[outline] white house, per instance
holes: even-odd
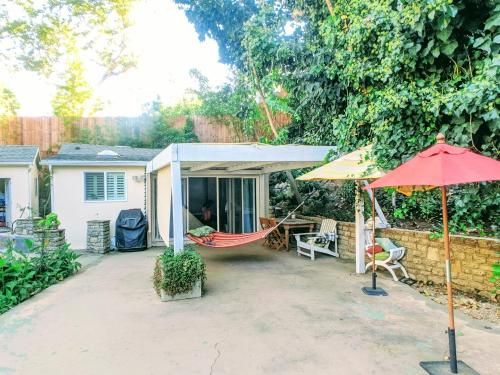
[[[39,202],[38,175],[39,150],[37,146],[3,145],[0,148],[0,228],[11,227],[14,222],[18,219],[37,215]]]
[[[183,248],[185,232],[201,225],[209,225],[220,231],[234,233],[258,231],[258,217],[269,215],[269,173],[315,166],[324,161],[332,146],[270,145],[255,143],[241,144],[210,144],[194,143],[192,144],[172,144],[160,153],[148,164],[147,173],[150,177],[147,182],[151,184],[151,198],[148,202],[150,208],[148,212],[153,231],[151,235],[153,241],[162,239],[167,244],[173,239],[174,250],[178,251]]]
[[[41,164],[48,166],[51,176],[51,203],[52,211],[58,214],[62,227],[66,229],[66,240],[76,249],[86,249],[86,222],[95,219],[111,221],[111,235],[114,235],[115,220],[121,210],[135,208],[146,210],[146,165],[162,150],[134,148],[123,146],[107,146],[80,144],[64,144],[58,154],[43,160]]]

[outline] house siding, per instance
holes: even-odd
[[[29,217],[32,209],[34,217],[38,214],[38,200],[31,197],[34,192],[34,180],[31,176],[37,171],[36,166],[23,165],[21,166],[0,166],[0,179],[10,179],[10,213],[11,215],[9,224],[12,225],[12,222],[22,217],[25,218]],[[35,171],[31,173],[30,168]]]
[[[54,167],[52,169],[52,211],[58,214],[61,222],[61,227],[66,229],[66,239],[71,245],[73,249],[86,249],[86,223],[90,220],[110,220],[111,236],[115,236],[115,227],[116,219],[120,211],[126,209],[138,208],[145,211],[145,185],[142,179],[135,181],[132,177],[144,175],[145,167],[128,167],[124,166],[108,167],[73,166],[69,167]],[[124,172],[126,184],[126,201],[102,201],[88,202],[84,200],[84,172]]]

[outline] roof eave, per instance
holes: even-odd
[[[72,161],[64,160],[48,160],[46,159],[41,161],[41,165],[48,166],[104,166],[102,167],[109,166],[137,166],[146,167],[149,161],[88,161],[80,161],[70,160]]]
[[[30,166],[34,164],[32,161],[17,162],[1,161],[0,160],[0,165],[3,166]]]

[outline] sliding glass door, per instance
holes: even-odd
[[[217,211],[217,177],[190,177],[188,180],[188,192],[187,196],[188,200],[187,220],[189,229],[196,228],[202,226],[209,226],[216,229],[218,224]]]
[[[183,180],[186,193],[183,197],[183,204],[186,213],[184,219],[186,230],[193,229],[205,225],[210,226],[224,232],[231,233],[236,233],[253,232],[256,228],[256,178],[198,177],[187,177]]]
[[[253,232],[255,231],[256,221],[256,182],[254,178],[242,178],[242,224],[244,233]]]
[[[230,177],[182,177],[183,228],[185,234],[188,230],[207,225],[222,232],[231,233],[249,233],[257,230],[257,199],[256,178]],[[161,193],[158,188],[156,176],[152,176],[151,184],[153,233],[154,240],[161,240],[157,217],[157,196]],[[173,215],[171,209],[170,216],[170,236],[173,232]],[[0,201],[2,197],[0,193]]]

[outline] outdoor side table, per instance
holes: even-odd
[[[286,250],[289,251],[289,234],[291,230],[300,229],[308,229],[308,232],[313,232],[316,222],[310,220],[300,219],[296,219],[288,218],[279,225],[285,230],[285,236]],[[277,219],[278,222],[283,219]]]

